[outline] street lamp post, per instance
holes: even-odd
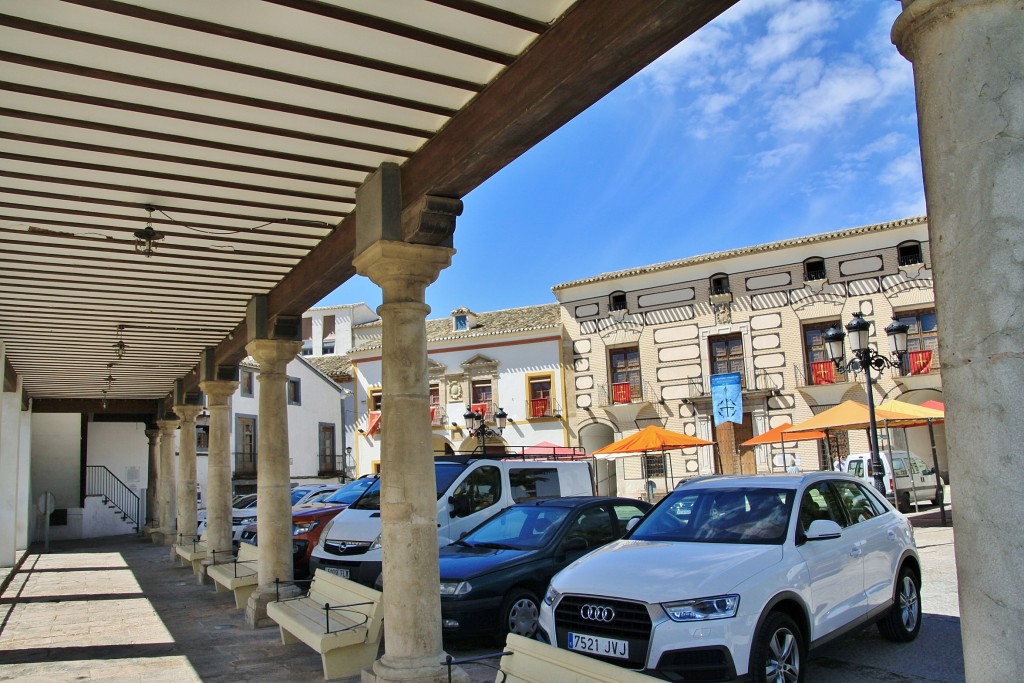
[[[869,443],[871,451],[872,471],[875,487],[885,497],[884,471],[879,450],[873,391],[872,369],[879,373],[888,367],[899,367],[907,349],[907,333],[910,327],[894,318],[892,323],[884,329],[889,338],[891,354],[894,358],[885,357],[869,346],[869,340],[871,324],[863,318],[863,313],[857,312],[846,326],[847,334],[837,327],[831,327],[824,333],[823,337],[828,355],[838,370],[852,371],[862,369],[866,377],[866,386],[869,417]],[[853,358],[848,361],[844,360],[844,342],[848,332],[850,340],[850,346]]]
[[[463,416],[467,425],[471,429],[473,434],[479,439],[479,450],[482,455],[486,455],[486,440],[488,437],[495,438],[499,437],[507,424],[507,414],[500,406],[494,415],[495,421],[495,428],[488,427],[485,422],[485,415],[480,412],[476,412],[468,407]]]

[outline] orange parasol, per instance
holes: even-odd
[[[661,451],[707,445],[713,445],[714,442],[665,429],[656,425],[649,425],[635,434],[629,436],[594,451],[595,456],[603,455],[613,457],[617,455],[634,454],[656,451]]]
[[[794,426],[790,423],[784,423],[772,429],[742,443],[743,446],[769,445],[780,444],[784,442],[795,442],[807,440],[817,440],[825,438],[826,434],[822,431],[812,430],[798,432],[792,431],[785,431]]]

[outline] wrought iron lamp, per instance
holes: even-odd
[[[124,325],[117,325],[117,341],[111,346],[113,347],[116,359],[120,360],[124,358],[126,354],[128,346],[122,339],[122,334],[125,327]]]
[[[473,434],[479,439],[479,449],[481,454],[486,454],[486,440],[488,437],[493,438],[498,438],[507,425],[508,415],[500,406],[494,415],[495,421],[495,428],[488,427],[485,422],[485,415],[468,408],[463,416],[466,422],[467,427],[471,429]]]
[[[867,401],[869,414],[869,445],[871,450],[872,472],[876,489],[884,496],[886,492],[883,477],[884,473],[879,448],[872,386],[875,380],[872,376],[872,370],[879,374],[886,368],[900,368],[907,349],[907,334],[910,327],[894,318],[892,323],[884,329],[889,338],[891,358],[879,353],[869,345],[871,323],[863,318],[863,313],[857,312],[846,326],[846,334],[837,327],[830,327],[823,335],[828,355],[838,370],[855,371],[863,370],[866,378]],[[853,357],[848,361],[844,359],[844,340],[849,335],[850,347]]]
[[[157,248],[157,242],[164,239],[165,235],[154,230],[151,225],[152,217],[152,212],[156,209],[148,204],[145,208],[149,214],[146,227],[143,229],[134,232],[135,242],[135,252],[143,255],[148,258],[154,254]]]

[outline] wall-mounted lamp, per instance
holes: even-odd
[[[165,235],[154,230],[151,225],[152,213],[155,209],[153,206],[148,205],[144,208],[150,214],[145,228],[134,232],[135,242],[135,252],[143,255],[148,258],[155,253],[157,246],[157,242],[164,239]]]

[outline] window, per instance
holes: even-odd
[[[382,390],[378,388],[379,389],[371,389],[368,394],[368,403],[370,411],[382,411]]]
[[[196,425],[196,444],[197,452],[202,453],[208,453],[209,447],[209,427],[204,425]]]
[[[431,384],[428,389],[429,403],[432,407],[440,404],[440,390],[438,384]]]
[[[851,524],[856,524],[875,517],[877,513],[870,499],[858,484],[853,482],[839,480],[834,482],[838,491]]]
[[[528,392],[529,410],[528,414],[529,418],[533,418],[548,417],[552,415],[551,394],[552,379],[550,375],[533,377],[528,378]]]
[[[468,322],[468,316],[464,315],[455,315],[453,321],[454,331],[465,331],[469,329]]]
[[[538,467],[523,467],[509,469],[509,478],[513,500],[518,503],[524,500],[543,498],[552,498],[561,496],[558,470],[554,468]]]
[[[585,540],[587,548],[594,548],[610,542],[615,539],[615,530],[611,527],[609,512],[604,505],[594,508],[588,509],[578,514],[566,534],[567,539],[577,537]]]
[[[646,453],[643,458],[644,474],[644,478],[664,477],[666,473],[665,468],[665,457],[663,453]]]
[[[730,291],[728,276],[724,274],[719,274],[711,277],[710,280],[710,291],[711,295],[721,295],[730,293]]]
[[[626,294],[620,291],[616,291],[611,294],[609,298],[609,310],[612,311],[627,310],[627,303]]]
[[[253,397],[254,395],[255,374],[252,370],[242,369],[240,375],[240,386],[241,396],[246,397]]]
[[[826,279],[825,261],[820,258],[811,258],[804,261],[804,281],[808,282]]]
[[[800,504],[799,521],[799,528],[805,533],[813,521],[820,520],[831,520],[843,526],[845,522],[842,511],[842,506],[828,483],[823,481],[813,485],[807,489]]]
[[[456,516],[464,516],[490,507],[501,501],[501,474],[499,468],[492,466],[483,466],[471,472],[461,484],[457,487],[452,496]]]
[[[484,416],[486,421],[492,419],[492,385],[490,380],[476,380],[471,383],[471,394],[472,402],[471,407],[474,412],[481,412]]]
[[[631,403],[634,399],[639,400],[642,395],[642,387],[639,346],[621,348],[609,350],[609,365],[611,374],[612,394],[612,403]]]
[[[828,357],[826,346],[823,337],[824,333],[831,327],[840,327],[840,321],[834,320],[807,324],[803,326],[803,333],[806,364],[805,380],[807,385],[823,385],[835,383],[836,369],[834,364]]]
[[[335,342],[323,342],[322,349],[322,354],[334,354],[335,350]]]
[[[745,386],[743,375],[744,361],[742,339],[739,333],[717,337],[711,337],[709,341],[711,361],[711,375],[739,373],[741,377],[741,386]]]
[[[289,405],[301,405],[301,387],[299,379],[289,378],[287,382],[287,401]]]
[[[313,353],[312,341],[307,339],[308,340],[303,341],[302,347],[300,353],[301,356],[311,356]]]
[[[895,315],[900,322],[908,325],[907,352],[902,361],[902,374],[928,374],[931,369],[939,367],[937,332],[937,317],[934,309],[921,310],[897,313]]]
[[[920,243],[918,242],[906,242],[901,244],[897,247],[898,263],[900,266],[904,266],[923,263],[923,260]]]

